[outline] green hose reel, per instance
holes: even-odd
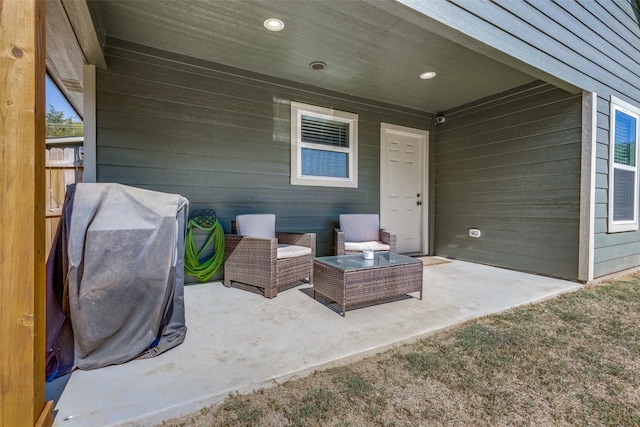
[[[185,255],[184,264],[186,273],[193,276],[200,282],[207,282],[224,262],[224,231],[220,223],[217,218],[214,210],[195,210],[190,217],[187,228],[187,233],[185,241]],[[209,237],[200,250],[197,250],[193,236],[193,228],[210,233]],[[213,254],[206,259],[201,260],[202,256],[213,242]]]

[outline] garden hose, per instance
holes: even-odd
[[[185,272],[190,275],[194,276],[199,282],[205,282],[209,280],[222,264],[224,260],[224,243],[225,241],[223,229],[214,212],[216,211],[206,210],[204,211],[194,211],[188,223],[185,244]],[[193,237],[193,229],[194,227],[210,234],[207,240],[198,252]],[[213,254],[208,259],[200,261],[200,259],[205,251],[213,242]]]

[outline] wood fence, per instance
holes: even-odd
[[[67,185],[78,182],[82,182],[83,168],[83,163],[81,147],[68,147],[64,148],[47,148],[46,153],[46,239],[47,256],[58,226],[65,198],[66,190]]]

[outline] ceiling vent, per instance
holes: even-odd
[[[70,79],[60,78],[59,80],[65,88],[67,91],[74,92],[83,92],[83,85],[80,81],[72,79]]]
[[[309,64],[310,68],[311,68],[314,70],[323,70],[327,67],[326,63],[319,61],[314,61]]]

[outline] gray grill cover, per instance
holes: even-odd
[[[150,357],[183,343],[186,333],[183,293],[184,279],[184,248],[185,226],[188,215],[188,200],[182,196],[151,191],[116,184],[82,183],[75,186],[68,238],[68,268],[66,289],[68,293],[69,310],[74,336],[74,366],[81,369],[93,369],[107,365],[123,363],[138,357]]]

